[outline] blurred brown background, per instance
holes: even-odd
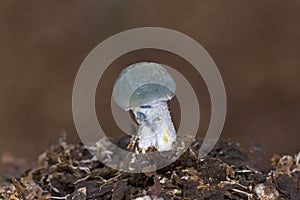
[[[219,68],[226,87],[228,102],[228,109],[226,122],[221,139],[232,138],[248,148],[252,140],[265,146],[267,156],[276,153],[295,153],[299,151],[300,131],[300,91],[300,1],[213,1],[162,1],[158,0],[146,1],[118,1],[114,0],[76,1],[12,1],[1,1],[0,8],[0,153],[9,151],[19,156],[34,159],[51,143],[55,143],[59,132],[63,129],[67,131],[70,142],[79,142],[72,118],[71,101],[73,83],[78,69],[89,52],[103,40],[119,32],[133,28],[147,26],[165,27],[183,32],[198,41],[210,54]],[[112,70],[107,72],[108,82],[100,82],[97,94],[97,109],[99,118],[103,118],[109,110],[103,110],[107,102],[98,99],[104,98],[109,99],[111,94],[105,92],[110,91],[115,77],[119,72],[113,66],[125,65],[146,59],[180,66],[185,69],[204,99],[208,99],[204,84],[199,81],[199,87],[194,80],[199,80],[189,68],[188,64],[171,54],[147,50],[134,52],[123,56],[112,64]],[[209,117],[208,100],[203,100],[201,111],[204,120],[199,136],[205,130]],[[178,117],[176,101],[173,106],[175,122]],[[112,128],[112,135],[119,134],[116,128]]]

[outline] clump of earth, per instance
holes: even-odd
[[[258,165],[260,148],[255,148],[250,152],[243,151],[238,143],[231,141],[220,141],[206,157],[199,159],[198,152],[201,145],[201,139],[194,141],[176,161],[169,165],[153,172],[137,173],[129,173],[115,170],[106,166],[93,156],[87,148],[81,144],[67,144],[64,135],[59,140],[58,144],[52,145],[37,159],[37,163],[31,164],[26,163],[24,159],[19,159],[7,154],[1,156],[1,165],[4,169],[0,177],[0,199],[20,200],[35,199],[45,200],[50,199],[82,200],[87,199],[111,199],[115,200],[128,199],[144,200],[185,199],[208,199],[215,200],[226,199],[230,200],[249,199],[276,200],[285,199],[300,200],[300,153],[293,155],[273,155],[268,165],[262,167]],[[114,155],[105,154],[105,149],[98,148],[99,153],[109,157]],[[120,142],[126,145],[130,142],[127,137]]]

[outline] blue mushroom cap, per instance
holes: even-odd
[[[117,78],[113,87],[113,97],[115,101],[119,106],[125,110],[128,110],[133,107],[144,105],[148,104],[154,101],[169,100],[173,98],[175,94],[176,86],[175,81],[165,68],[161,65],[156,63],[150,62],[142,62],[131,65],[123,70]]]

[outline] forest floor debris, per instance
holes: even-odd
[[[202,159],[198,159],[197,153],[202,141],[195,141],[181,157],[170,165],[151,173],[142,173],[138,174],[122,172],[110,168],[99,162],[82,144],[67,144],[66,138],[60,138],[58,144],[50,146],[39,158],[35,167],[30,165],[28,170],[24,170],[24,161],[2,154],[1,165],[5,166],[8,161],[11,167],[5,168],[0,177],[0,199],[20,200],[31,199],[39,199],[43,200],[50,199],[80,200],[87,199],[127,199],[146,200],[154,199],[158,200],[169,199],[209,199],[213,200],[226,199],[236,200],[241,199],[251,199],[274,200],[287,199],[300,200],[300,154],[279,156],[275,154],[270,160],[270,165],[263,167],[258,167],[255,160],[260,158],[243,151],[238,143],[231,141],[219,141],[209,155]],[[110,158],[111,154],[106,152],[101,152]]]

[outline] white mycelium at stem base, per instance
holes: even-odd
[[[138,129],[139,143],[139,148],[146,149],[152,146],[156,147],[158,151],[167,151],[172,149],[172,144],[176,139],[176,132],[172,122],[168,106],[166,101],[155,101],[149,103],[146,105],[139,106],[132,108],[134,114],[139,125]]]
[[[116,103],[122,108],[127,111],[132,110],[139,125],[138,130],[138,135],[139,141],[138,146],[144,151],[151,147],[155,147],[159,151],[165,151],[172,150],[172,145],[176,138],[176,133],[171,118],[167,103],[168,100],[172,99],[175,93],[176,85],[174,80],[165,68],[159,64],[150,62],[142,62],[131,65],[123,70],[115,82],[113,90],[113,97]]]

